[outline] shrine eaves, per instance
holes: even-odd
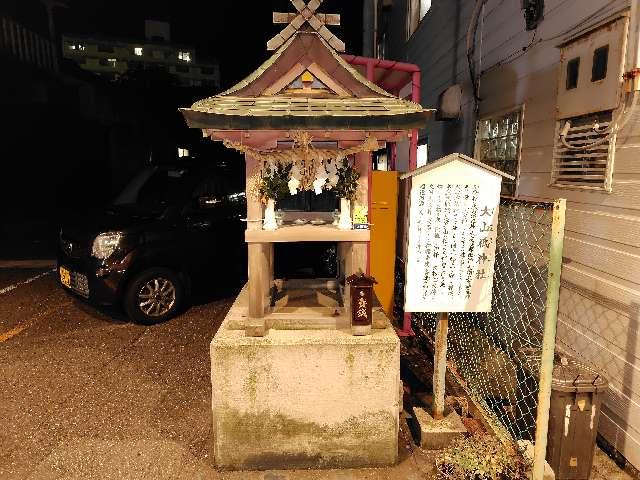
[[[301,0],[291,0],[291,1],[298,13],[280,13],[274,12],[272,21],[276,24],[287,24],[287,26],[267,43],[267,50],[276,50],[281,46],[306,24],[307,24],[315,31],[332,47],[337,51],[341,52],[345,52],[345,45],[343,41],[330,32],[326,25],[340,25],[340,14],[322,14],[317,12],[323,0],[312,0],[308,2]]]

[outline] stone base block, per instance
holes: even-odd
[[[425,449],[430,450],[437,450],[445,448],[451,444],[455,439],[464,435],[467,431],[460,417],[456,412],[452,412],[447,415],[441,420],[436,420],[425,410],[421,408],[415,408],[414,411],[416,419],[420,426],[420,446]]]
[[[253,470],[299,468],[349,468],[390,465],[397,461],[399,417],[400,360],[399,339],[391,327],[375,330],[366,336],[352,336],[350,328],[327,330],[279,330],[271,328],[264,337],[248,337],[244,331],[228,328],[226,319],[211,343],[212,393],[215,462],[222,469]]]

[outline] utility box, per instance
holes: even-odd
[[[602,399],[607,387],[607,381],[593,370],[570,357],[557,354],[554,363],[547,448],[546,457],[547,461],[555,473],[556,480],[588,480],[592,466]]]

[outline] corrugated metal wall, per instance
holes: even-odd
[[[526,31],[519,1],[488,0],[478,27],[476,68],[481,71],[479,116],[524,107],[520,176],[517,193],[519,197],[547,200],[562,196],[568,200],[563,276],[558,329],[559,344],[597,366],[610,381],[599,432],[634,465],[640,468],[640,161],[640,111],[618,136],[611,193],[549,187],[554,139],[559,56],[557,45],[572,28],[597,22],[626,7],[628,0],[545,0],[545,18],[536,31]],[[391,54],[421,66],[423,75],[422,105],[434,107],[441,92],[451,84],[463,84],[463,118],[458,121],[431,121],[422,136],[428,138],[430,161],[452,152],[473,153],[475,133],[475,118],[465,50],[466,31],[474,1],[437,0],[403,50],[397,40],[391,41]],[[404,1],[394,2],[392,34],[404,33]]]

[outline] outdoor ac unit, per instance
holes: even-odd
[[[628,24],[627,15],[607,21],[582,32],[559,46],[561,50],[557,103],[557,119],[551,179],[551,184],[557,186],[610,191],[616,136],[614,120],[623,98],[623,80]]]

